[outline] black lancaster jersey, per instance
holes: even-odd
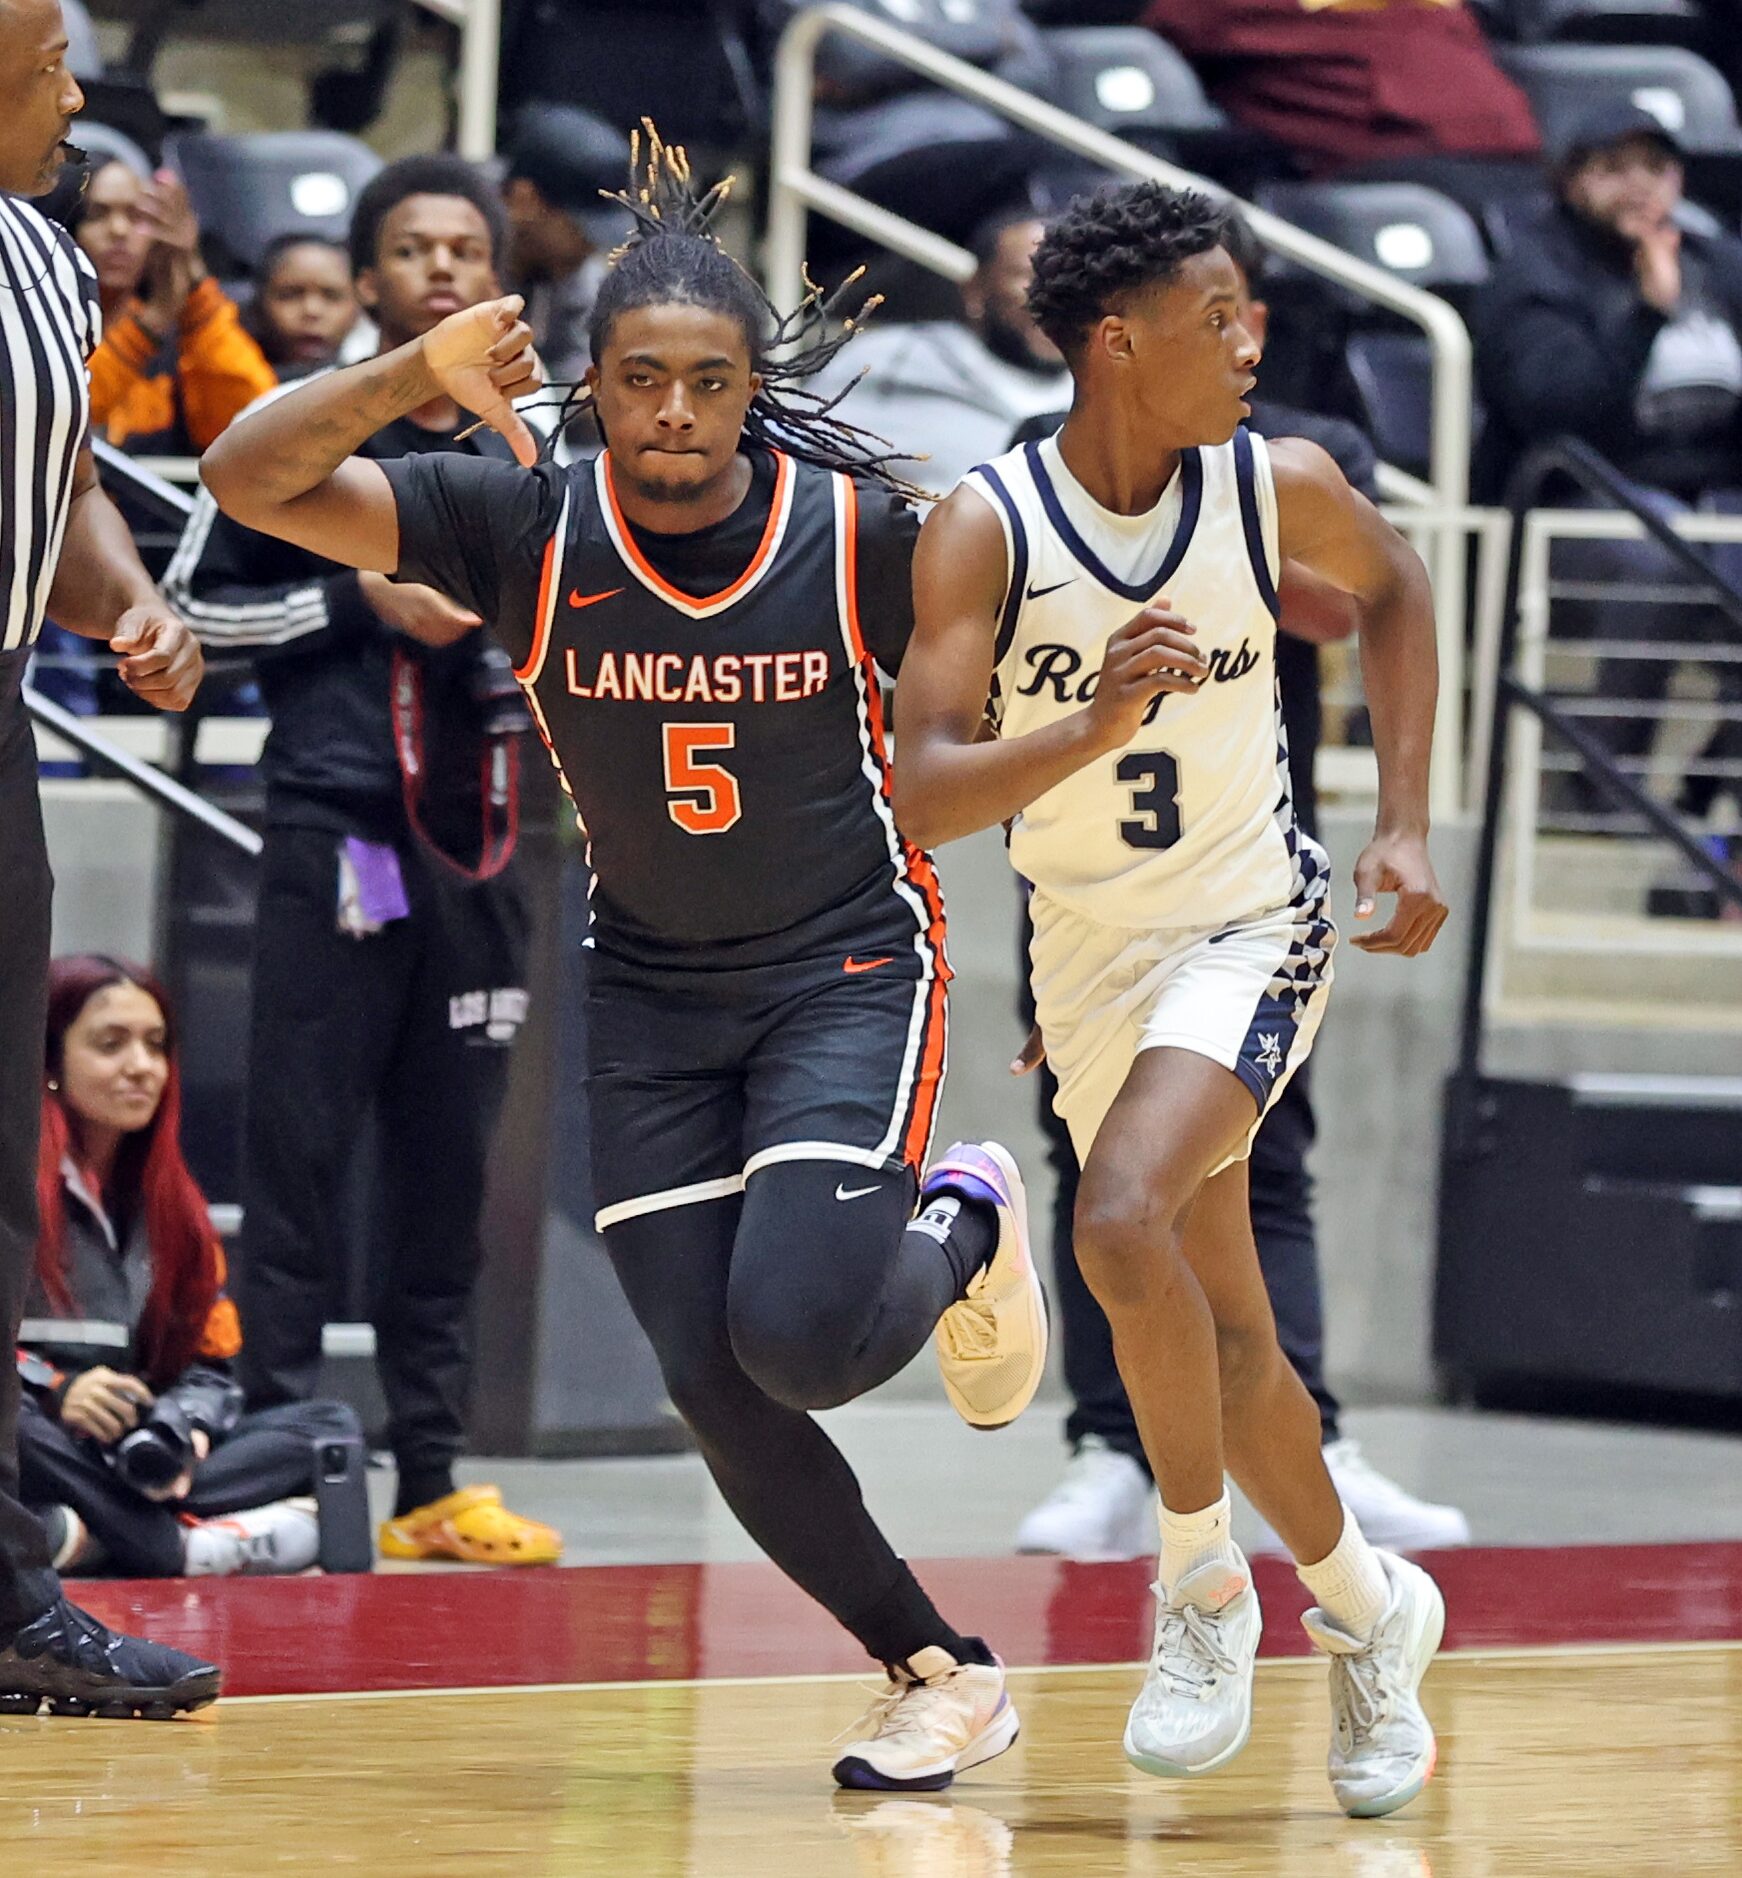
[[[384,464],[399,506],[400,578],[428,582],[495,622],[589,840],[596,944],[647,964],[766,964],[794,954],[870,944],[897,948],[904,967],[926,977],[942,963],[941,905],[929,856],[899,838],[891,816],[877,667],[897,668],[912,624],[910,574],[917,520],[903,502],[780,452],[751,451],[751,489],[735,514],[707,529],[671,536],[634,528],[620,510],[608,454],[561,470],[434,455]]]

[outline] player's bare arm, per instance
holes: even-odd
[[[1397,894],[1395,914],[1379,931],[1354,935],[1353,943],[1363,950],[1416,956],[1432,944],[1448,913],[1428,852],[1429,772],[1438,680],[1432,596],[1425,570],[1416,554],[1365,498],[1351,488],[1327,452],[1302,439],[1273,441],[1270,452],[1277,493],[1281,555],[1353,597],[1358,607],[1362,667],[1379,770],[1379,803],[1375,835],[1355,865],[1356,919],[1371,919],[1379,893]]]
[[[243,524],[360,570],[393,574],[399,558],[397,509],[387,476],[376,464],[353,455],[378,430],[445,396],[504,435],[523,466],[536,462],[537,444],[511,402],[538,389],[542,378],[519,296],[509,296],[452,314],[420,339],[363,363],[312,380],[233,423],[202,458],[201,476],[221,510]]]
[[[1158,694],[1196,690],[1208,668],[1193,642],[1194,628],[1161,604],[1147,608],[1111,637],[1093,701],[1071,716],[1017,738],[981,740],[981,731],[993,668],[998,619],[1005,600],[1007,560],[1002,528],[983,500],[970,490],[959,490],[934,511],[921,530],[914,563],[915,626],[898,681],[896,706],[899,740],[894,780],[896,822],[909,839],[929,848],[1009,820],[1035,799],[1099,756],[1126,746]]]
[[[102,489],[88,443],[78,452],[62,550],[50,594],[49,611],[57,623],[82,636],[104,641],[121,656],[120,677],[140,698],[158,708],[181,711],[191,702],[203,674],[203,656],[195,635],[164,601],[140,560],[128,526]]]

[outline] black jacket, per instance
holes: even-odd
[[[478,738],[485,716],[476,696],[486,637],[474,633],[448,649],[426,648],[384,626],[362,596],[358,574],[292,544],[250,530],[223,515],[203,489],[164,579],[165,596],[183,613],[209,652],[242,652],[253,663],[272,724],[262,759],[269,823],[321,828],[383,841],[403,840],[407,830],[390,707],[392,662],[396,654],[418,662],[423,674],[423,706],[430,784],[426,818],[444,847],[469,860],[481,821]],[[401,420],[370,439],[358,454],[381,459],[440,449],[511,458],[507,444],[487,428],[462,445]]]
[[[1475,304],[1473,319],[1478,380],[1488,419],[1478,478],[1484,495],[1496,495],[1509,468],[1530,444],[1568,433],[1589,443],[1625,474],[1643,483],[1686,495],[1708,488],[1742,486],[1742,422],[1721,436],[1691,444],[1648,437],[1635,424],[1635,399],[1651,350],[1667,318],[1641,298],[1635,285],[1631,245],[1609,230],[1557,205],[1521,236]],[[1697,270],[1718,311],[1742,334],[1742,241],[1683,235],[1683,267]]]

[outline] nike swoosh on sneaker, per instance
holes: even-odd
[[[1026,590],[1026,598],[1030,601],[1034,601],[1056,592],[1073,583],[1076,576],[1072,576],[1043,588],[1038,588],[1030,582]]]
[[[879,1187],[875,1184],[861,1188],[848,1190],[843,1183],[836,1186],[835,1193],[836,1201],[847,1201],[868,1195],[879,1191]]]
[[[582,595],[578,589],[571,591],[567,601],[572,608],[581,609],[619,595],[625,590],[619,588],[589,595]]]
[[[893,955],[863,960],[858,959],[850,955],[844,960],[843,971],[850,975],[873,970],[893,962]]]

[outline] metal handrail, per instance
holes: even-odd
[[[27,684],[22,693],[24,705],[32,718],[75,747],[100,771],[119,777],[162,806],[190,820],[233,847],[253,857],[259,857],[264,844],[256,832],[161,771],[88,727],[80,718]]]
[[[105,440],[93,437],[91,443],[93,454],[106,482],[113,481],[123,484],[131,494],[156,510],[165,522],[178,527],[182,526],[195,508],[193,497]]]
[[[501,39],[501,0],[416,0],[427,11],[460,29],[460,47],[457,93],[458,117],[456,143],[459,154],[475,162],[487,161],[495,154]]]
[[[813,209],[947,278],[962,280],[973,267],[972,257],[954,244],[820,176],[812,166],[816,53],[822,38],[834,32],[859,41],[958,95],[974,100],[1036,135],[1105,168],[1175,187],[1196,187],[1235,202],[1257,238],[1275,252],[1401,315],[1426,333],[1432,353],[1432,428],[1429,479],[1435,510],[1461,512],[1467,503],[1472,423],[1472,347],[1466,324],[1449,304],[1179,167],[1116,137],[871,15],[842,4],[823,4],[797,15],[781,35],[775,66],[769,209],[764,265],[766,285],[776,304],[791,306],[803,296],[807,219]],[[1465,565],[1463,531],[1449,526],[1439,529],[1432,564],[1443,688],[1435,739],[1435,813],[1456,807],[1461,759]],[[1412,493],[1406,484],[1393,480],[1390,493]]]
[[[775,67],[770,207],[764,272],[776,302],[789,305],[802,294],[806,218],[812,206],[887,245],[892,224],[924,237],[929,233],[819,177],[811,166],[816,51],[822,38],[833,32],[858,40],[938,84],[986,106],[1038,136],[1108,169],[1178,187],[1196,187],[1227,197],[1222,187],[1132,145],[865,12],[840,4],[824,4],[796,16],[781,36]],[[1250,203],[1237,204],[1259,241],[1295,262],[1399,314],[1426,333],[1434,354],[1432,453],[1429,480],[1441,504],[1460,508],[1467,498],[1471,429],[1471,342],[1464,321],[1448,303]],[[965,252],[933,235],[910,258],[959,279],[973,266]]]
[[[1471,1098],[1479,1081],[1484,1005],[1511,713],[1520,705],[1578,754],[1586,770],[1611,799],[1632,811],[1670,842],[1725,900],[1742,909],[1742,883],[1710,855],[1672,812],[1645,792],[1589,731],[1511,671],[1518,645],[1526,516],[1552,476],[1563,473],[1634,517],[1675,560],[1709,584],[1728,631],[1742,636],[1742,593],[1633,494],[1613,466],[1583,442],[1568,436],[1535,448],[1519,464],[1508,484],[1505,506],[1513,518],[1486,750],[1486,767],[1458,1053],[1452,1080]]]

